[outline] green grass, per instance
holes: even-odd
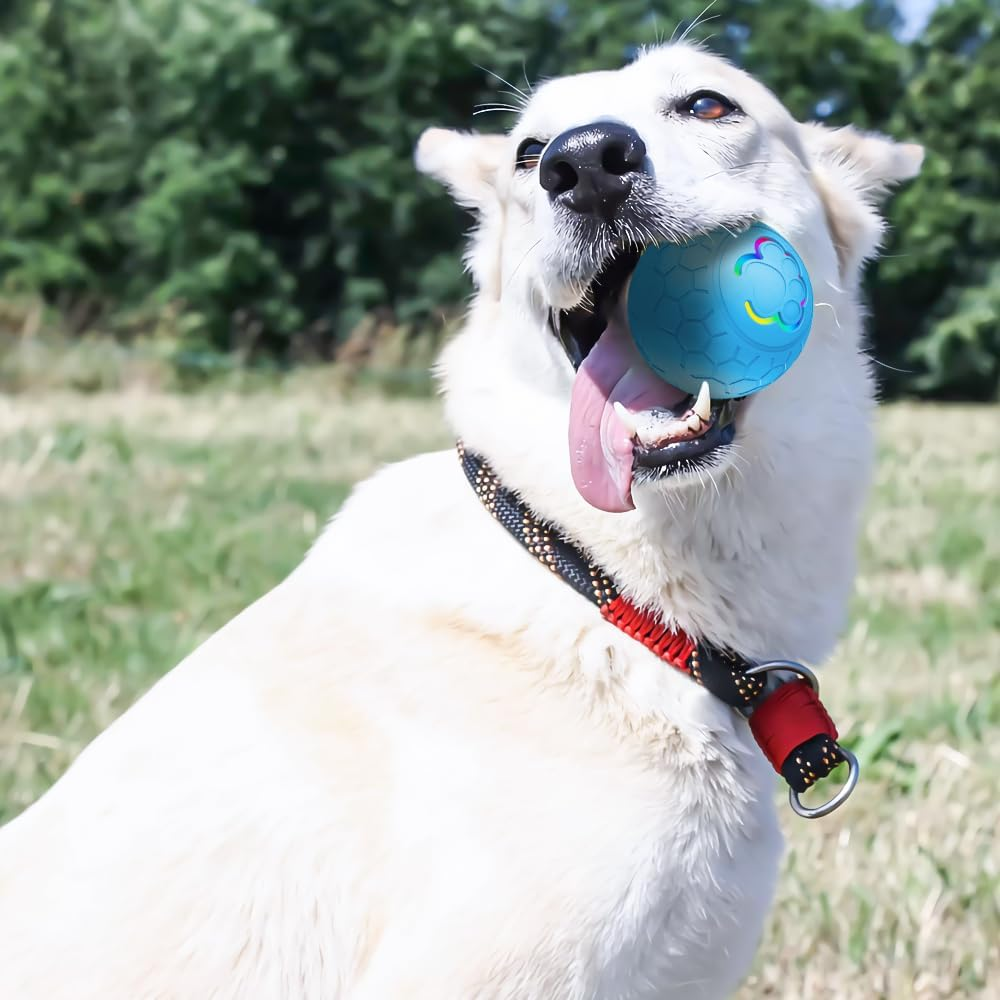
[[[293,567],[354,482],[383,462],[448,441],[433,400],[383,400],[363,395],[346,402],[335,382],[307,372],[252,392],[210,391],[185,396],[154,389],[81,395],[50,389],[0,399],[0,819],[16,814],[58,777],[81,747],[189,650]],[[1000,681],[1000,455],[996,452],[998,409],[892,406],[881,412],[881,458],[876,495],[867,519],[852,623],[824,680],[824,696],[864,765],[864,779],[850,805],[825,821],[808,824],[783,811],[789,846],[779,897],[753,976],[739,997],[898,999],[990,996],[1000,978],[1000,874],[996,848],[1000,819]]]

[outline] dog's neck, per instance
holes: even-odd
[[[707,636],[749,657],[793,656],[815,662],[829,655],[843,622],[854,569],[854,538],[868,470],[868,387],[865,366],[856,366],[854,387],[848,370],[828,399],[813,400],[796,425],[777,429],[774,447],[757,450],[751,460],[701,484],[697,481],[666,492],[644,487],[634,491],[635,511],[611,515],[587,505],[572,484],[567,443],[568,399],[572,376],[541,330],[518,328],[497,304],[479,305],[441,360],[447,411],[453,430],[489,461],[506,485],[520,493],[538,516],[554,524],[614,576],[630,600],[655,610],[697,638]],[[858,403],[833,424],[829,413],[854,391]],[[815,351],[809,365],[823,369],[822,351]]]

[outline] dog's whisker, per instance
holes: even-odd
[[[709,180],[721,174],[744,170],[756,166],[769,166],[773,165],[774,161],[768,160],[754,160],[736,164],[729,165],[713,172],[703,176],[701,180]]]
[[[746,479],[745,480],[744,470],[737,465],[733,464],[728,467],[725,471],[725,475],[732,482],[735,480],[734,486],[736,482],[741,486],[745,483]]]
[[[689,32],[699,25],[703,17],[714,5],[717,0],[710,0],[709,4],[690,22],[679,38],[676,38],[676,44],[683,43]],[[683,16],[677,23],[670,37],[670,42],[674,44],[677,32],[685,22]]]
[[[509,106],[501,104],[489,105],[484,104],[482,105],[477,105],[473,113],[474,116],[486,113],[495,112],[507,112],[519,114],[519,109]]]
[[[708,4],[696,17],[688,26],[677,41],[677,45],[683,43],[691,32],[702,24],[720,17],[721,15],[716,14],[709,17],[704,16],[708,13],[718,0],[711,0]]]
[[[814,306],[818,307],[821,306],[829,308],[833,314],[834,321],[838,329],[842,328],[835,308],[831,303],[823,301],[816,301]]]
[[[663,44],[663,37],[660,31],[658,17],[656,11],[652,11],[651,13],[654,31],[654,43],[658,46]]]
[[[872,354],[867,354],[871,362],[883,368],[902,374],[915,374],[915,370],[909,369],[905,369],[893,366],[881,361]]]
[[[704,480],[703,469],[703,466],[700,464],[694,466],[695,471],[697,474],[700,485],[703,491],[705,486]]]
[[[498,94],[511,97],[518,105],[522,111],[527,105],[528,99],[517,93],[512,92],[512,91],[498,90]]]
[[[479,64],[472,64],[477,68],[491,76],[508,87],[527,102],[530,99],[528,94],[526,94],[515,85],[499,74]]]
[[[743,447],[735,440],[730,446],[730,456],[734,464],[738,467],[738,470],[742,476],[744,469],[749,469],[751,466],[749,459],[745,456]]]
[[[715,477],[713,474],[714,464],[707,466],[705,470],[709,480],[713,487],[717,498],[720,503],[722,502],[722,495]]]
[[[528,89],[529,94],[534,94],[534,88],[527,76],[526,69],[526,65],[524,59],[522,59],[522,75],[524,79],[526,85]]]
[[[518,263],[509,275],[505,284],[504,288],[505,292],[510,283],[516,275],[518,271],[528,257],[542,242],[542,237],[537,240],[527,249]]]

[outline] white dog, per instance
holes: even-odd
[[[712,998],[727,996],[748,969],[769,906],[781,852],[772,773],[738,714],[604,619],[598,609],[535,560],[484,509],[451,450],[389,467],[359,487],[290,578],[216,634],[90,746],[50,792],[0,833],[0,993],[11,1000],[294,998],[362,1000]],[[420,141],[416,162],[479,216],[467,261],[477,289],[467,322],[440,364],[452,429],[536,515],[577,545],[632,601],[692,636],[750,658],[824,659],[844,622],[858,518],[869,477],[873,392],[860,329],[859,274],[883,230],[874,202],[890,183],[915,174],[922,151],[881,137],[796,123],[771,93],[744,73],[692,46],[650,50],[621,70],[556,79],[537,89],[508,137],[429,131]],[[786,234],[807,261],[818,303],[810,342],[786,376],[738,406],[693,399],[651,376],[632,348],[621,306],[634,245],[757,221]]]

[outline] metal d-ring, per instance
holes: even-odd
[[[811,669],[796,661],[784,660],[771,660],[751,667],[744,671],[745,675],[751,676],[784,670],[794,673],[809,683],[815,693],[819,695],[819,682],[815,674]]]
[[[860,775],[860,767],[856,756],[850,751],[838,744],[838,749],[849,767],[848,777],[845,783],[831,799],[817,807],[808,807],[801,802],[798,792],[793,788],[789,788],[789,802],[793,811],[801,817],[809,819],[821,818],[833,812],[849,798],[857,785]],[[750,667],[745,672],[747,676],[752,676],[785,670],[794,673],[810,684],[815,693],[819,695],[819,682],[814,672],[804,665],[795,661],[781,660],[773,660]]]
[[[837,793],[828,801],[816,807],[809,807],[802,804],[797,791],[793,788],[789,788],[789,803],[794,812],[801,817],[809,819],[819,818],[827,815],[835,810],[849,798],[857,785],[860,775],[860,768],[856,756],[850,751],[838,744],[839,751],[849,766],[849,772],[847,780]]]

